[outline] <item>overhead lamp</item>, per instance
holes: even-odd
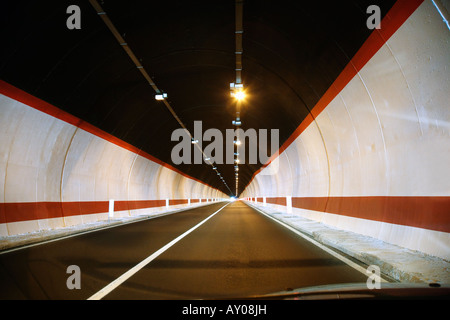
[[[155,99],[158,100],[165,100],[163,99],[167,98],[167,93],[158,93],[155,95]]]
[[[241,100],[245,98],[245,94],[244,90],[243,85],[242,83],[230,83],[230,95],[238,100]]]
[[[246,95],[244,91],[242,90],[237,91],[234,95],[234,96],[238,101],[239,99],[239,101],[244,99]]]

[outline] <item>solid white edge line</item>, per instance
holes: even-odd
[[[258,211],[262,214],[283,226],[320,248],[348,265],[353,268],[367,276],[372,274],[368,274],[366,269],[356,263],[345,257],[333,250],[327,247],[313,239],[305,235],[299,231],[285,223],[272,217],[258,208],[252,206],[250,207]],[[386,280],[380,276],[381,282],[389,282]]]
[[[196,225],[173,240],[152,254],[132,268],[120,276],[112,282],[86,300],[100,300],[140,270],[176,243],[207,221],[219,212],[230,203],[227,203],[218,210]]]

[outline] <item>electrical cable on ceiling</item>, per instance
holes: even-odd
[[[243,66],[242,62],[243,50],[242,42],[243,34],[243,0],[236,0],[235,3],[235,74],[236,72],[235,82],[233,85],[233,89],[238,88],[243,88],[242,81],[242,74]],[[235,153],[236,157],[234,165],[235,171],[235,195],[238,196],[239,194],[239,160],[237,157],[239,153],[239,147],[240,143],[239,136],[239,130],[236,130],[236,136]],[[232,123],[238,127],[241,123],[241,117],[240,112],[241,102],[239,98],[235,96],[237,98],[236,101],[236,120]]]
[[[158,88],[145,69],[133,52],[125,40],[121,35],[99,3],[95,0],[88,0],[91,4],[108,28],[114,36],[120,45],[125,51],[130,58],[147,81],[149,85],[153,88],[156,94],[164,96],[166,95]],[[187,133],[190,137],[191,141],[195,141],[194,138],[178,116],[170,104],[166,99],[161,99],[169,111],[176,120],[180,125]],[[192,143],[199,149],[203,156],[203,159],[207,158],[206,154],[201,149],[197,143]],[[218,176],[221,176],[219,172],[212,162],[208,162],[209,165],[213,166],[213,170],[216,171]],[[226,183],[223,179],[221,179],[224,184],[231,194],[232,192]]]

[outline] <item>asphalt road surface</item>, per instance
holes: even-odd
[[[94,297],[98,299],[207,299],[239,298],[276,292],[288,289],[320,285],[356,282],[366,282],[367,276],[243,203],[238,201],[218,203],[169,215],[93,232],[0,254],[0,299],[86,299]],[[73,281],[75,273],[68,272],[68,267],[74,265],[79,268],[79,282]],[[80,283],[80,288],[68,289],[68,283]]]

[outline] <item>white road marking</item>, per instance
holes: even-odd
[[[333,250],[325,246],[313,239],[305,235],[299,231],[285,223],[281,221],[274,218],[262,211],[258,208],[252,206],[252,208],[258,211],[264,215],[269,218],[290,230],[303,238],[308,241],[317,246],[328,253],[345,263],[351,267],[362,273],[366,276],[368,276],[367,271],[365,268],[347,258]],[[381,277],[380,277],[380,282],[389,282]]]
[[[119,277],[115,280],[93,295],[87,299],[89,300],[99,300],[101,299],[112,291],[144,267],[149,263],[171,247],[190,233],[199,227],[219,212],[230,203],[225,204],[225,205],[202,221],[190,229],[167,244],[149,256],[131,269],[126,272]]]

